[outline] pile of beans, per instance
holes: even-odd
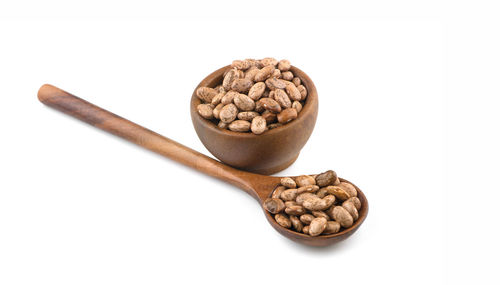
[[[357,196],[357,190],[352,184],[345,182],[340,182],[335,172],[330,170],[314,176],[305,175],[299,176],[294,179],[287,177],[281,179],[281,185],[275,188],[271,196],[264,201],[263,206],[269,213],[273,214],[275,219],[278,224],[286,228],[290,228],[296,231],[313,236],[334,234],[344,229],[351,227],[355,221],[360,217],[358,212],[361,208],[361,202]]]
[[[250,59],[233,61],[230,68],[225,71],[222,84],[214,88],[203,86],[196,89],[196,95],[202,101],[197,107],[198,113],[204,118],[212,121],[217,124],[219,128],[226,129],[236,132],[251,132],[257,135],[261,134],[268,130],[281,126],[297,118],[307,97],[307,90],[299,78],[295,76],[291,70],[291,66],[288,60],[277,60],[273,58],[265,58],[260,60]]]

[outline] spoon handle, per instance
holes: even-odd
[[[258,196],[249,181],[253,180],[255,175],[250,173],[238,170],[226,165],[172,140],[110,112],[80,98],[49,84],[45,84],[39,89],[38,98],[42,103],[58,110],[105,131],[111,133],[152,151],[204,173],[232,184],[242,189],[251,195],[258,199]]]

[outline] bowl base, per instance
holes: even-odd
[[[287,168],[295,162],[300,154],[300,151],[299,154],[290,160],[286,162],[271,168],[254,169],[252,168],[239,168],[239,169],[254,173],[265,175],[269,175],[274,174],[283,170]]]

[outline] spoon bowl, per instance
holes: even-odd
[[[291,230],[283,227],[276,222],[273,216],[263,208],[265,216],[273,228],[281,234],[293,241],[311,246],[328,246],[342,241],[354,234],[367,217],[369,207],[367,199],[363,192],[353,183],[343,178],[338,178],[342,182],[347,182],[353,185],[357,191],[359,200],[361,201],[361,208],[359,211],[359,216],[352,226],[337,233],[329,235],[321,235],[313,237],[309,235]],[[262,208],[264,200],[270,197],[275,188],[279,185],[282,177],[268,176],[245,172],[245,179],[248,183],[249,190],[245,191],[258,200]],[[297,178],[293,176],[290,178]]]
[[[204,155],[174,141],[90,103],[80,98],[51,85],[46,84],[39,89],[38,97],[41,102],[49,106],[112,134],[116,135],[136,144],[201,172],[237,186],[255,198],[262,207],[262,202],[271,195],[276,186],[280,183],[281,177],[276,177],[246,172],[229,166]],[[341,241],[353,234],[364,221],[368,212],[368,202],[362,191],[353,184],[358,192],[358,197],[362,203],[359,218],[352,227],[335,234],[313,237],[281,227],[267,211],[263,210],[269,222],[279,233],[296,242],[312,246],[327,246]],[[343,182],[348,180],[339,179]]]
[[[321,235],[314,237],[303,233],[299,233],[290,229],[285,228],[281,226],[276,222],[274,218],[268,211],[264,210],[266,218],[273,228],[281,234],[286,237],[293,241],[311,246],[326,246],[334,244],[342,241],[346,239],[352,235],[361,225],[364,221],[368,213],[368,202],[364,194],[357,186],[350,182],[344,179],[340,178],[338,179],[342,182],[346,182],[350,183],[355,187],[358,192],[358,197],[361,202],[361,208],[359,211],[359,217],[350,228],[344,229],[337,233],[328,235]]]

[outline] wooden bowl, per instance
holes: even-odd
[[[252,133],[240,133],[218,128],[214,121],[208,120],[199,115],[196,108],[201,102],[195,93],[198,88],[203,86],[214,87],[222,83],[224,71],[231,67],[229,65],[217,70],[203,79],[193,92],[191,103],[191,116],[194,127],[199,138],[205,147],[217,158],[224,163],[239,169],[261,174],[272,174],[287,168],[296,160],[302,148],[309,138],[314,128],[318,111],[318,99],[316,89],[311,79],[299,69],[292,66],[291,71],[300,78],[308,93],[305,104],[297,119],[283,126],[269,130],[260,135],[256,135]]]

